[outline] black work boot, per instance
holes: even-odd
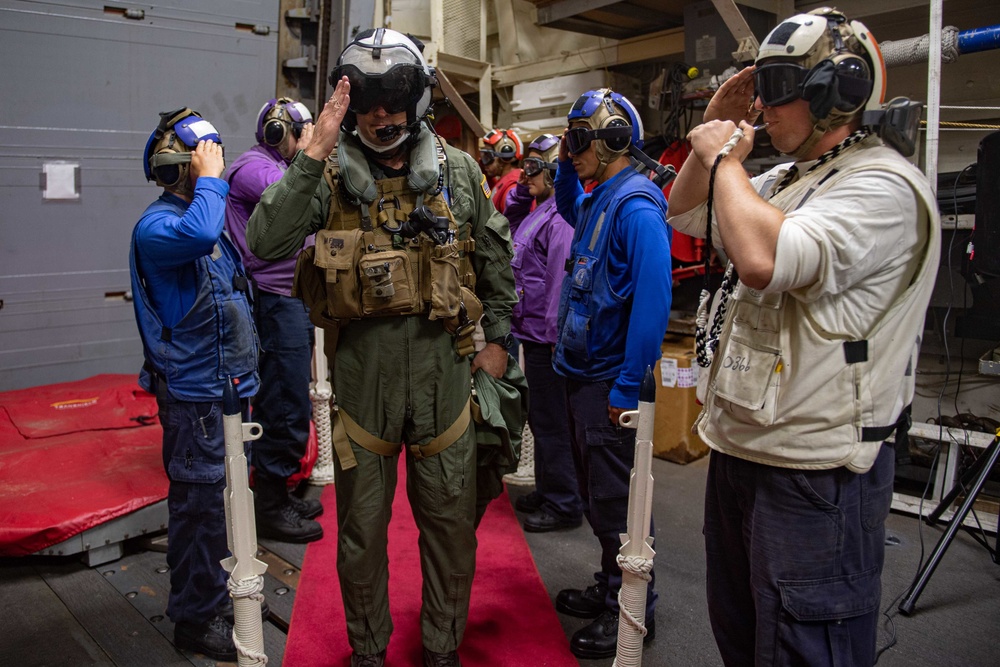
[[[314,519],[323,514],[324,508],[322,504],[318,499],[300,498],[294,493],[289,492],[288,496],[289,500],[298,513],[305,519]]]
[[[435,652],[423,647],[423,663],[424,667],[461,667],[461,663],[458,656],[457,651],[451,651],[443,653]]]
[[[174,634],[174,644],[176,648],[202,654],[215,660],[233,662],[237,661],[237,653],[233,639],[233,626],[223,618],[218,615],[203,623],[197,624],[183,621],[176,624]]]
[[[318,522],[303,517],[295,508],[290,499],[285,479],[274,478],[262,473],[258,470],[255,474],[255,508],[257,536],[292,543],[307,543],[323,538],[323,528]]]
[[[570,650],[577,657],[583,659],[601,659],[613,657],[617,654],[617,643],[620,617],[619,612],[606,609],[598,618],[574,634],[570,642]],[[643,644],[647,644],[655,638],[655,620],[651,618],[646,620],[646,627],[647,633],[643,640]]]
[[[386,649],[374,654],[364,654],[352,653],[350,667],[382,667],[385,663]]]
[[[557,610],[563,613],[580,618],[595,618],[601,615],[606,608],[606,597],[608,590],[607,584],[597,583],[583,590],[573,589],[566,589],[559,592],[557,596],[556,605]]]

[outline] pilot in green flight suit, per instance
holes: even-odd
[[[419,546],[424,577],[421,622],[425,665],[459,665],[457,650],[464,632],[475,565],[477,512],[475,431],[469,420],[471,380],[470,361],[472,323],[480,313],[487,344],[471,363],[498,379],[506,370],[511,309],[516,299],[510,261],[512,252],[507,220],[491,205],[485,178],[472,157],[443,143],[425,120],[435,79],[413,40],[393,30],[378,29],[361,33],[344,49],[330,78],[336,90],[317,119],[311,144],[295,157],[283,178],[266,190],[248,224],[247,241],[255,255],[269,260],[292,256],[310,233],[318,232],[315,250],[303,252],[296,274],[296,291],[310,306],[312,320],[334,334],[333,379],[339,410],[333,432],[337,454],[338,569],[354,665],[382,665],[392,629],[388,600],[387,530],[397,478],[397,457],[403,445],[407,448],[407,494],[420,533]]]

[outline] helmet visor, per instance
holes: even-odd
[[[557,168],[556,164],[546,162],[540,158],[536,157],[529,157],[524,160],[522,168],[526,176],[531,177],[537,176],[545,170],[549,170],[553,171]]]
[[[335,72],[334,83],[342,76],[347,76],[351,87],[349,108],[356,113],[367,114],[377,107],[381,107],[389,114],[404,112],[416,105],[426,86],[422,69],[411,65],[399,65],[385,73],[376,75],[364,73],[355,65],[343,65]]]
[[[754,70],[755,93],[760,99],[763,106],[778,106],[792,102],[802,96],[802,85],[809,70],[802,66],[792,63],[772,63],[759,66]]]

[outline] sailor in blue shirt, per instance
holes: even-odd
[[[232,377],[244,402],[257,391],[257,338],[253,326],[247,281],[236,249],[222,233],[228,184],[220,178],[225,167],[220,136],[214,127],[188,108],[161,114],[161,122],[147,142],[144,156],[146,177],[165,188],[161,197],[147,208],[133,232],[130,266],[135,312],[146,360],[138,382],[156,396],[163,433],[163,462],[169,481],[167,562],[170,568],[170,592],[166,612],[175,624],[175,647],[233,662],[238,658],[232,637],[232,610],[221,560],[229,555],[224,504],[225,452],[221,403],[224,384]]]
[[[564,135],[555,183],[558,210],[575,232],[560,301],[558,335],[553,360],[555,370],[566,377],[571,442],[586,515],[602,547],[601,571],[595,574],[596,584],[582,590],[566,589],[557,596],[557,608],[567,614],[596,619],[573,636],[570,650],[579,657],[590,659],[610,657],[616,654],[619,613],[618,595],[623,577],[617,561],[621,534],[626,532],[630,472],[634,464],[635,431],[619,426],[618,419],[624,411],[637,409],[639,387],[646,369],[658,361],[671,306],[670,231],[666,224],[666,201],[660,189],[630,165],[629,151],[641,149],[642,123],[629,100],[606,88],[581,95],[568,116],[570,127]],[[651,578],[647,594],[646,641],[653,639],[656,596]],[[598,184],[591,193],[584,193],[580,180],[596,180]]]

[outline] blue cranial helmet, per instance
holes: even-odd
[[[147,181],[154,181],[160,186],[181,191],[189,191],[188,173],[192,150],[204,139],[222,145],[221,135],[215,127],[197,112],[185,107],[174,111],[161,112],[159,124],[148,139],[144,151],[144,171]]]
[[[606,88],[584,92],[574,104],[567,117],[568,123],[583,122],[588,124],[590,129],[579,128],[574,132],[572,128],[567,135],[567,146],[571,153],[577,154],[585,151],[593,143],[596,156],[604,166],[628,152],[630,145],[641,149],[643,142],[643,128],[641,119],[637,110],[625,97]]]

